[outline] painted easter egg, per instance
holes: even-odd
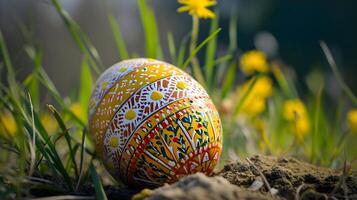
[[[161,185],[166,182],[171,184],[186,175],[198,172],[210,174],[213,170],[219,159],[222,147],[222,134],[221,123],[218,112],[204,88],[189,75],[173,65],[157,60],[140,58],[122,61],[107,69],[98,79],[90,100],[89,113],[89,128],[98,154],[102,159],[107,169],[113,177],[127,184],[148,187]]]

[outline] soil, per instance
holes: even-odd
[[[240,199],[245,200],[252,199],[263,200],[267,200],[271,199],[270,197],[258,192],[250,191],[244,188],[235,186],[222,177],[218,176],[214,177],[208,177],[202,174],[203,173],[199,173],[187,177],[172,185],[166,185],[155,190],[153,192],[147,199],[150,200],[169,200],[173,199],[182,200],[190,199],[195,200],[202,200],[200,199],[211,200],[223,199],[227,200]]]
[[[256,180],[265,178],[269,187],[264,186],[258,189],[263,193],[267,193],[268,187],[272,188],[276,192],[275,196],[286,199],[341,199],[349,198],[350,199],[357,199],[357,171],[340,170],[336,171],[329,169],[315,166],[298,160],[293,158],[280,158],[257,155],[249,159],[251,162],[246,161],[233,163],[225,165],[223,170],[216,174],[218,176],[222,176],[232,184],[246,188],[251,186]]]
[[[117,189],[110,186],[104,187],[109,199],[133,199],[137,200],[141,199],[156,200],[163,199],[168,200],[179,199],[177,200],[222,199],[228,200],[239,199],[245,200],[252,199],[264,200],[277,199],[357,199],[357,171],[352,171],[346,167],[340,170],[333,170],[312,165],[293,158],[280,158],[268,156],[256,155],[246,160],[227,164],[221,171],[215,173],[212,177],[208,177],[200,173],[188,176],[171,185],[167,184],[154,190],[144,189],[141,192],[135,189],[125,188]],[[94,192],[93,186],[87,184],[79,194],[86,196],[93,196]],[[40,192],[35,190],[30,193],[35,196],[45,196],[37,194]],[[40,191],[44,192],[43,187]]]

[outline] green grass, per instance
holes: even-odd
[[[203,64],[196,75],[203,83],[220,112],[224,131],[224,152],[222,158],[222,163],[229,159],[228,152],[242,156],[258,152],[263,154],[280,155],[292,155],[319,165],[337,168],[342,166],[346,159],[354,161],[357,149],[353,143],[356,136],[351,133],[346,123],[345,110],[351,109],[345,104],[350,103],[356,106],[356,97],[344,81],[326,44],[321,42],[322,49],[345,96],[340,98],[336,107],[331,103],[331,97],[327,95],[326,88],[318,82],[314,83],[319,89],[315,91],[305,91],[303,96],[299,89],[302,83],[295,83],[293,78],[284,73],[288,68],[269,62],[272,71],[265,75],[274,79],[272,96],[267,99],[265,111],[251,118],[240,111],[257,81],[262,75],[258,73],[238,79],[240,53],[237,43],[237,16],[234,12],[231,17],[228,33],[230,44],[225,52],[218,54],[217,49],[219,41],[217,37],[221,32],[218,17],[210,22],[211,27],[207,37],[198,43],[192,51],[188,52],[190,41],[190,33],[178,40],[172,32],[160,33],[153,8],[143,0],[137,0],[138,8],[144,32],[145,44],[145,55],[138,55],[128,52],[120,27],[112,13],[108,12],[108,22],[112,31],[113,38],[118,50],[118,60],[141,56],[169,61],[184,70],[192,69],[191,63],[200,51],[204,52]],[[98,163],[92,142],[88,139],[87,120],[87,111],[90,95],[96,78],[104,69],[99,54],[87,35],[63,8],[58,0],[51,0],[52,4],[62,20],[82,55],[80,81],[77,95],[66,97],[62,96],[42,66],[43,50],[30,42],[23,49],[33,66],[32,71],[23,80],[19,80],[7,49],[6,42],[0,30],[0,72],[6,74],[6,80],[2,80],[0,87],[0,115],[15,119],[16,133],[9,133],[6,122],[0,119],[0,198],[25,197],[29,195],[30,190],[44,183],[55,181],[59,184],[50,184],[48,191],[74,199],[88,198],[107,199],[101,179],[111,180],[103,171],[103,165],[94,166],[93,162]],[[287,99],[301,98],[307,106],[311,130],[304,138],[303,143],[298,143],[283,116],[283,104]],[[80,192],[85,183],[93,183],[96,194],[83,197]],[[51,113],[51,122],[57,125],[56,131],[50,133],[42,118],[47,113]],[[170,57],[164,58],[159,38],[166,37]],[[40,95],[43,91],[49,94],[53,105],[45,105]],[[242,96],[240,83],[248,79],[252,80],[247,90]],[[265,122],[265,132],[261,133],[256,124],[260,121]],[[80,116],[72,109],[73,105],[79,105]],[[226,102],[230,102],[229,110],[224,109]],[[115,181],[108,181],[114,185],[121,188]],[[29,32],[23,25],[23,32]]]

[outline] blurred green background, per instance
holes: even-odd
[[[219,49],[226,49],[228,44],[228,19],[232,12],[236,12],[238,16],[238,47],[243,51],[255,48],[262,50],[271,58],[279,57],[288,65],[294,67],[299,79],[303,80],[306,74],[317,69],[331,74],[326,81],[328,92],[333,96],[338,96],[340,92],[319,45],[319,40],[325,40],[331,49],[343,75],[344,79],[354,92],[357,93],[357,82],[355,78],[357,71],[355,55],[357,51],[357,36],[356,13],[357,2],[352,0],[335,1],[329,0],[301,1],[285,0],[220,0],[216,7],[220,12],[220,24],[223,30],[219,35]],[[54,7],[46,0],[0,0],[0,27],[8,44],[11,57],[18,68],[18,75],[25,74],[31,70],[30,63],[22,48],[30,40],[34,40],[44,51],[43,66],[63,95],[68,95],[71,90],[71,85],[78,84],[81,58],[79,50],[75,45]],[[113,37],[106,16],[108,9],[114,14],[121,28],[130,52],[136,52],[139,56],[144,54],[144,36],[137,7],[136,1],[120,0],[61,0],[63,6],[89,36],[93,42],[101,56],[104,66],[108,67],[119,61]],[[161,35],[161,41],[167,48],[166,31],[174,32],[177,45],[191,28],[191,19],[189,15],[183,15],[176,12],[179,5],[175,0],[151,0],[147,2],[154,7]],[[206,37],[209,31],[209,20],[202,20],[200,38]],[[25,37],[21,30],[22,24],[30,28],[33,32]],[[164,53],[168,55],[168,50],[164,48]]]

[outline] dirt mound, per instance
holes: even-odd
[[[334,197],[338,199],[343,199],[347,197],[351,199],[357,199],[357,172],[347,172],[343,173],[343,170],[337,171],[319,167],[291,158],[279,158],[266,156],[256,155],[245,161],[238,162],[225,165],[224,169],[215,175],[217,176],[221,176],[233,184],[242,187],[251,187],[255,185],[261,186],[258,190],[263,193],[267,192],[270,186],[276,195],[287,199],[292,199],[296,198],[303,199],[326,199]],[[259,184],[259,180],[261,183],[268,182],[265,184]]]
[[[229,183],[228,181],[221,177],[208,177],[200,173],[198,173],[193,175],[186,177],[174,184],[170,185],[166,185],[155,190],[152,193],[148,200],[173,200],[171,199],[180,200],[199,200],[203,199],[208,200],[215,200],[219,199],[232,200],[240,199],[245,200],[251,199],[264,200],[273,199],[270,197],[257,192],[250,191],[247,189],[238,187]]]

